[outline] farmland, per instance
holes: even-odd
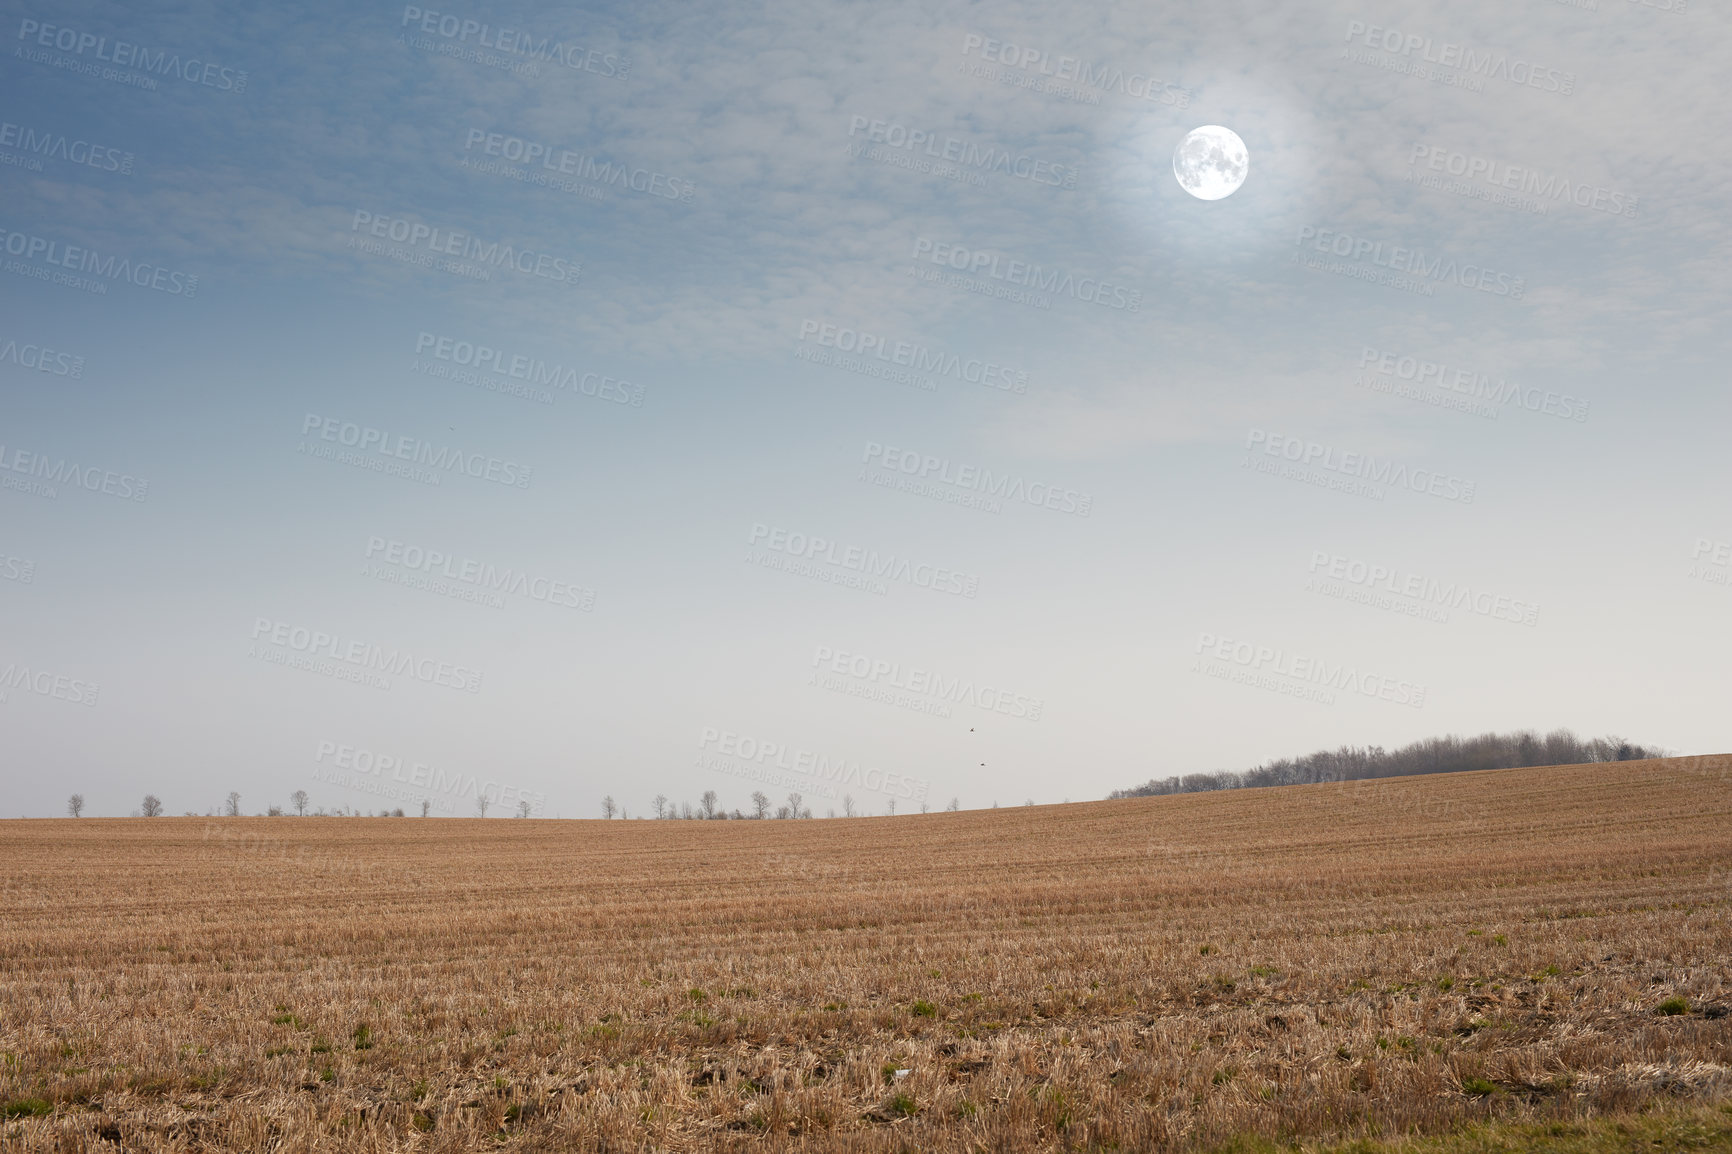
[[[35,1150],[1137,1150],[1447,1135],[1472,1125],[1584,1127],[1666,1111],[1725,1136],[1732,1051],[1732,757],[1494,771],[1024,808],[835,820],[694,822],[311,818],[0,821],[0,1146]]]

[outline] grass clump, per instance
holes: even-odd
[[[8,1119],[23,1117],[42,1117],[53,1113],[53,1104],[41,1098],[21,1098],[12,1100],[0,1107],[0,1115]]]

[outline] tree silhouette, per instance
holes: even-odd
[[[146,794],[141,806],[141,812],[143,816],[152,818],[160,816],[163,810],[162,802],[155,794]]]
[[[1109,799],[1243,788],[1345,781],[1461,771],[1606,762],[1665,757],[1663,749],[1636,745],[1615,736],[1584,741],[1564,728],[1543,736],[1527,730],[1506,734],[1487,733],[1470,739],[1453,736],[1423,740],[1391,751],[1377,746],[1322,750],[1300,758],[1272,761],[1243,772],[1224,771],[1179,775],[1110,793]]]
[[[76,818],[80,817],[85,804],[85,800],[83,795],[79,793],[74,793],[69,798],[67,804],[67,809],[69,816]]]

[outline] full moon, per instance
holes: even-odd
[[[1173,161],[1174,174],[1179,184],[1193,196],[1206,201],[1219,200],[1232,194],[1243,184],[1248,172],[1248,151],[1242,139],[1229,128],[1208,124],[1189,133],[1175,150]]]

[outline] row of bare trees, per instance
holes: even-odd
[[[791,820],[810,819],[814,816],[800,792],[790,792],[785,803],[772,809],[772,800],[762,791],[753,791],[750,814],[736,808],[730,812],[718,807],[718,793],[714,790],[706,790],[696,808],[690,802],[674,803],[660,793],[653,801],[656,819],[715,820]],[[147,794],[135,816],[158,817],[164,813],[163,803],[155,794]],[[601,801],[604,818],[629,818],[629,814],[610,794]],[[231,790],[223,804],[223,817],[241,818],[241,794]],[[306,790],[296,790],[290,796],[290,803],[297,816],[305,816],[311,800]],[[67,802],[67,813],[74,818],[82,816],[86,801],[81,793],[74,793]],[[483,793],[478,793],[475,802],[475,816],[485,818],[493,802]],[[845,817],[859,816],[860,811],[851,795],[845,795],[842,801]],[[528,819],[533,813],[530,801],[520,799],[514,817]],[[423,798],[419,815],[425,819],[430,813],[431,801]],[[379,816],[404,817],[401,807],[389,812],[381,811]],[[283,816],[283,808],[272,805],[265,816]],[[947,812],[959,810],[959,799],[953,797],[946,807]],[[890,814],[895,814],[895,800],[891,799],[887,808]],[[1122,791],[1112,796],[1134,796],[1133,792]],[[923,803],[920,808],[924,814],[930,808]],[[319,809],[316,816],[326,816],[325,810]],[[827,816],[835,817],[832,809]]]
[[[1469,738],[1452,736],[1422,740],[1390,751],[1378,746],[1319,751],[1301,758],[1272,761],[1243,772],[1225,771],[1179,775],[1110,793],[1109,799],[1196,792],[1519,767],[1627,761],[1664,757],[1668,751],[1612,737],[1583,740],[1565,728],[1542,736],[1528,729],[1507,734],[1489,733]]]
[[[673,803],[666,795],[657,794],[652,802],[657,820],[763,820],[771,817],[772,800],[762,791],[755,791],[751,796],[751,813],[735,808],[731,813],[718,805],[718,793],[714,790],[706,790],[695,808],[690,802]],[[777,808],[772,816],[779,819],[809,819],[814,815],[804,804],[803,795],[794,791],[788,795],[787,803]],[[611,795],[602,798],[602,811],[605,819],[630,817]]]
[[[160,817],[165,811],[161,800],[156,794],[147,794],[133,816]],[[233,818],[244,816],[241,810],[241,794],[237,791],[230,791],[221,808],[222,816]],[[290,805],[298,816],[306,816],[311,799],[305,790],[296,790],[290,796]],[[86,805],[84,795],[74,792],[67,801],[67,813],[73,818],[81,817]],[[266,816],[284,816],[283,807],[273,805],[267,808]],[[404,811],[401,807],[388,812],[381,810],[379,816],[404,817]],[[431,802],[424,799],[421,804],[421,817],[429,816]],[[528,803],[524,802],[519,816],[528,817]],[[317,816],[325,816],[326,812],[322,808],[317,811]],[[485,817],[485,805],[480,815]],[[190,811],[187,816],[197,816]]]
[[[657,794],[652,802],[657,820],[809,820],[815,816],[800,792],[788,793],[786,803],[772,808],[773,802],[762,790],[751,793],[750,813],[736,807],[730,812],[718,806],[718,793],[714,790],[705,790],[695,808],[689,801],[676,803],[663,794]],[[602,812],[605,819],[629,816],[611,794],[602,799]],[[859,816],[861,812],[852,795],[845,795],[842,800],[845,817]],[[959,799],[953,797],[945,809],[952,811],[959,810]],[[888,802],[888,813],[895,814],[895,799]],[[921,813],[928,812],[929,806],[922,802]],[[827,817],[836,817],[835,810],[830,810]]]

